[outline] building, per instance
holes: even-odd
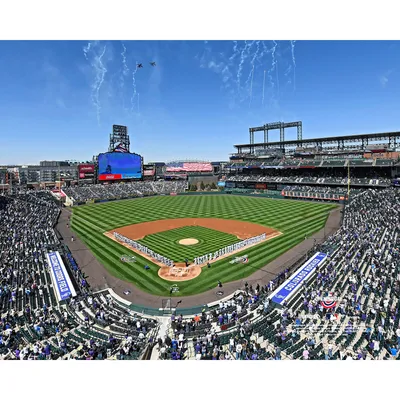
[[[58,181],[78,181],[78,163],[74,161],[40,161],[40,183],[44,184],[49,183],[54,183]]]

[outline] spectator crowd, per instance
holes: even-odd
[[[221,302],[211,310],[204,311],[202,315],[187,319],[173,315],[170,330],[166,338],[159,343],[163,358],[180,359],[185,358],[202,360],[207,359],[299,359],[308,360],[312,359],[331,360],[400,359],[400,257],[399,253],[400,237],[400,193],[395,189],[389,188],[379,191],[371,189],[354,194],[345,209],[343,224],[338,231],[315,249],[328,254],[327,261],[317,269],[311,279],[302,284],[301,289],[280,308],[271,301],[268,296],[291,272],[287,271],[264,287],[247,285],[240,294]],[[328,297],[335,300],[335,305],[330,308],[325,307],[323,301]],[[181,342],[184,353],[179,347]]]
[[[126,198],[175,193],[183,192],[187,187],[187,181],[141,181],[139,182],[104,184],[96,184],[83,186],[79,186],[63,188],[63,191],[75,202],[84,202],[92,200],[122,199]]]
[[[193,316],[185,317],[177,312],[172,315],[166,330],[158,335],[160,325],[156,319],[135,313],[115,300],[107,291],[93,293],[78,265],[55,229],[60,210],[52,195],[44,191],[20,193],[12,196],[0,196],[0,343],[0,358],[17,360],[36,359],[138,359],[153,342],[157,344],[153,350],[160,359],[253,360],[314,359],[335,360],[396,359],[400,358],[400,192],[392,187],[381,190],[370,189],[352,192],[349,203],[344,207],[343,222],[339,230],[313,249],[327,254],[327,259],[290,299],[278,306],[270,300],[271,293],[292,274],[301,263],[283,271],[266,285],[255,282],[246,283],[240,291]],[[55,250],[60,252],[77,292],[77,296],[58,303],[45,253]],[[323,301],[328,296],[336,301],[334,306],[326,308]]]
[[[226,182],[253,182],[262,183],[267,182],[285,184],[299,184],[303,185],[312,184],[328,188],[328,185],[340,185],[347,186],[348,182],[348,177],[343,173],[336,176],[331,173],[306,173],[303,169],[301,174],[297,174],[292,171],[286,171],[278,170],[269,172],[265,175],[253,174],[231,174],[226,177]],[[391,179],[386,177],[381,177],[373,174],[369,177],[360,178],[362,177],[351,176],[350,181],[351,185],[379,186],[387,186],[391,185]]]
[[[93,294],[86,280],[69,251],[54,228],[60,213],[57,203],[52,195],[45,191],[27,191],[11,196],[0,196],[0,359],[26,360],[31,359],[83,359],[87,360],[112,358],[135,359],[140,357],[157,328],[155,319],[140,317],[128,309],[118,305],[107,292]],[[62,302],[57,300],[46,256],[49,251],[59,251],[78,295]]]

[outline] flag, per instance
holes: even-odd
[[[114,152],[119,152],[126,153],[128,152],[127,149],[125,149],[121,143],[119,144],[114,148]]]
[[[212,172],[213,170],[211,163],[207,162],[174,162],[176,163],[171,163],[166,166],[166,172]]]

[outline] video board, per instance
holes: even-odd
[[[131,153],[110,152],[99,154],[98,159],[98,180],[103,181],[129,179],[141,179],[143,175],[143,163],[142,158],[139,154]]]

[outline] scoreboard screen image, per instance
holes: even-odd
[[[99,154],[98,159],[98,176],[101,181],[111,180],[132,179],[141,179],[143,175],[142,157],[138,154],[117,152],[111,152],[107,153]]]

